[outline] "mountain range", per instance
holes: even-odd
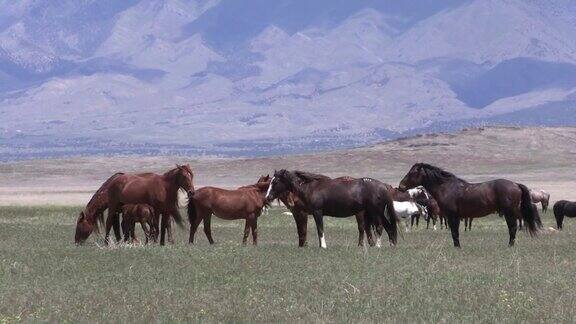
[[[261,155],[357,146],[414,133],[451,130],[471,125],[494,124],[533,125],[576,125],[576,1],[566,0],[418,0],[396,1],[374,0],[57,0],[0,0],[0,159],[93,154],[188,154]]]

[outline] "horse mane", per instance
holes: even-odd
[[[310,172],[300,171],[294,171],[294,174],[304,183],[308,183],[314,181],[323,180],[327,180],[332,179],[329,177],[324,175],[311,173]]]
[[[429,164],[423,163],[419,163],[415,164],[424,170],[428,178],[432,179],[437,182],[441,182],[454,181],[454,180],[462,182],[466,182],[466,181],[458,177],[452,173],[438,167]]]
[[[113,175],[106,180],[94,194],[86,205],[85,210],[86,212],[89,208],[92,212],[91,214],[97,217],[94,223],[98,228],[99,223],[102,224],[104,223],[104,217],[103,212],[99,211],[99,209],[103,209],[103,210],[107,208],[107,200],[103,202],[101,197],[105,192],[112,181],[117,177],[125,173],[119,172]],[[106,208],[102,208],[102,204],[106,204]]]

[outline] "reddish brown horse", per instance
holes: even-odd
[[[289,209],[295,221],[297,229],[299,248],[307,245],[307,232],[308,214],[306,211],[306,207],[303,201],[299,199],[297,195],[291,191],[287,190],[277,195],[278,199]],[[364,242],[364,234],[366,234],[369,245],[374,247],[375,243],[372,236],[372,231],[365,231],[365,221],[362,213],[355,214],[358,227],[359,235],[358,242],[358,246],[363,246]],[[340,181],[350,181],[355,180],[355,178],[347,176],[344,176],[333,179]],[[326,177],[326,179],[330,179],[329,177],[321,175],[316,176]]]
[[[267,204],[265,198],[265,194],[270,183],[269,176],[262,176],[256,184],[241,187],[235,190],[229,190],[213,187],[206,187],[199,189],[189,201],[188,206],[188,215],[190,223],[190,230],[189,243],[193,244],[195,234],[200,223],[203,221],[205,234],[210,244],[215,244],[211,234],[211,216],[214,215],[222,219],[231,220],[246,219],[243,240],[243,244],[246,244],[250,231],[252,232],[253,245],[257,245],[257,219],[261,214],[263,209]]]
[[[106,221],[106,234],[105,241],[108,242],[109,232],[113,225],[119,229],[119,213],[123,204],[147,204],[153,207],[156,213],[156,217],[162,216],[160,236],[160,244],[165,245],[165,233],[172,217],[178,225],[182,225],[182,219],[178,209],[178,190],[184,189],[190,198],[194,194],[193,173],[189,165],[177,165],[175,168],[161,175],[152,173],[128,174],[116,174],[105,182],[95,195],[102,203],[96,204],[103,212],[104,204],[108,209],[108,217]],[[78,220],[76,232],[76,242],[80,243],[86,240],[95,228],[98,212],[91,217],[82,214]],[[117,234],[117,240],[121,240]],[[160,223],[155,220],[155,224]]]
[[[517,228],[516,218],[522,217],[531,235],[535,235],[542,226],[537,210],[533,209],[529,191],[526,186],[505,179],[501,179],[480,183],[470,183],[457,177],[453,174],[432,165],[421,163],[416,163],[412,167],[400,183],[399,188],[404,190],[421,185],[436,199],[442,211],[448,219],[455,247],[460,247],[459,236],[459,224],[461,218],[473,218],[482,217],[497,212],[504,215],[509,229],[509,246],[514,245]]]
[[[80,214],[77,220],[77,223],[75,235],[75,242],[78,244],[86,240],[93,231],[99,232],[99,225],[104,223],[104,212],[108,207],[108,193],[107,191],[109,186],[112,181],[124,173],[116,173],[104,182],[92,197],[85,208]],[[119,223],[114,224],[114,231],[117,241],[121,241]]]
[[[133,242],[137,241],[135,234],[135,224],[140,223],[145,236],[146,245],[151,237],[156,240],[155,230],[157,227],[155,223],[156,214],[153,208],[146,204],[126,204],[122,206],[122,220],[121,225],[124,237],[124,241],[127,242],[130,240]]]

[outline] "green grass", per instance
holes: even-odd
[[[187,230],[177,229],[177,244],[168,247],[150,246],[143,247],[123,246],[102,249],[92,237],[86,245],[77,248],[73,243],[74,220],[79,208],[0,208],[0,322],[24,321],[81,322],[201,321],[256,322],[290,321],[341,322],[371,321],[432,322],[574,322],[576,318],[576,255],[574,241],[576,226],[568,219],[563,233],[543,234],[533,240],[525,233],[520,233],[515,248],[507,248],[507,231],[504,220],[494,216],[475,221],[473,231],[461,234],[462,249],[453,248],[448,231],[419,229],[405,234],[396,248],[357,248],[357,230],[353,219],[326,219],[327,250],[319,250],[313,221],[309,221],[309,247],[298,249],[294,221],[277,209],[259,219],[259,247],[241,245],[243,222],[213,221],[213,234],[217,244],[210,247],[200,228],[195,246],[186,245]],[[551,215],[543,215],[546,227],[553,225]]]

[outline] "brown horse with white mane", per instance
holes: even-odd
[[[434,166],[423,163],[416,163],[412,167],[400,183],[399,188],[405,190],[421,185],[435,198],[448,220],[452,235],[454,246],[460,247],[459,236],[459,224],[461,218],[474,218],[486,216],[496,212],[504,215],[509,229],[509,246],[514,245],[517,228],[516,219],[522,217],[531,235],[535,235],[542,226],[537,210],[533,209],[529,191],[525,185],[502,179],[479,183],[470,183],[457,177],[453,174]]]
[[[194,194],[193,173],[189,165],[178,165],[162,175],[151,173],[129,174],[120,173],[116,174],[107,180],[96,193],[84,212],[80,216],[77,222],[76,235],[75,240],[77,244],[86,240],[95,228],[97,230],[97,222],[103,218],[102,213],[107,207],[108,215],[106,222],[106,235],[105,239],[107,243],[110,230],[114,225],[117,240],[121,240],[116,230],[117,226],[119,231],[119,214],[124,204],[149,204],[156,212],[155,218],[162,215],[162,219],[160,235],[160,244],[165,245],[165,234],[170,222],[170,218],[174,218],[177,224],[182,225],[182,218],[178,210],[178,191],[183,188],[190,198]],[[160,223],[155,220],[155,224]]]
[[[204,187],[196,191],[194,197],[188,201],[188,215],[190,223],[190,230],[189,243],[193,244],[195,234],[200,223],[203,221],[205,234],[210,244],[215,244],[211,234],[211,217],[213,214],[221,219],[230,220],[246,219],[243,240],[243,244],[246,244],[250,231],[252,232],[253,244],[257,246],[257,219],[261,214],[263,209],[267,204],[265,198],[265,194],[270,183],[269,176],[262,176],[256,184],[241,187],[235,190],[229,190],[213,187]]]

